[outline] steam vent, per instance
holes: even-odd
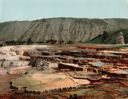
[[[125,44],[124,37],[123,38],[123,33],[121,32],[119,32],[117,36],[117,44]]]

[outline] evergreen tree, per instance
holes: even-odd
[[[29,38],[27,42],[27,44],[32,44],[33,42],[31,38]]]

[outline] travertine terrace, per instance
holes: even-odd
[[[8,46],[4,46],[0,48],[0,75],[2,79],[0,79],[0,97],[8,99],[15,97],[19,97],[22,98],[26,97],[33,98],[41,98],[45,97],[47,99],[88,99],[89,97],[92,99],[109,99],[106,96],[110,99],[116,99],[114,98],[120,99],[128,97],[128,58],[128,49],[127,45],[109,45],[77,44],[73,44],[71,45],[24,45]]]

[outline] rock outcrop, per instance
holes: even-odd
[[[30,39],[34,42],[45,42],[49,40],[63,41],[66,42],[70,41],[75,42],[84,42],[92,39],[98,36],[99,35],[103,34],[104,31],[110,32],[111,31],[115,31],[119,30],[126,29],[128,28],[128,19],[95,19],[77,18],[51,18],[49,19],[44,19],[32,21],[20,21],[12,22],[0,23],[0,40],[5,41],[28,41],[28,39]]]
[[[0,67],[6,68],[11,67],[17,67],[28,66],[29,65],[29,61],[27,60],[21,60],[21,56],[22,58],[23,56],[22,52],[23,54],[22,50],[20,51],[21,50],[17,48],[19,47],[13,46],[4,46],[6,47],[1,47],[0,50]]]

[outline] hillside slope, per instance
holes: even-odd
[[[125,30],[121,30],[112,32],[106,32],[105,34],[101,35],[100,35],[96,37],[91,40],[87,41],[87,43],[88,43],[100,44],[98,43],[102,44],[100,43],[105,44],[116,44],[116,39],[119,32],[122,32],[124,37],[125,43],[128,43],[128,29],[123,29]]]
[[[45,42],[49,40],[63,41],[68,42],[68,41],[77,42],[85,42],[93,39],[98,36],[103,34],[104,31],[111,32],[120,30],[128,28],[128,19],[95,19],[77,18],[52,18],[48,19],[44,19],[32,21],[20,21],[10,22],[0,23],[0,40],[7,41],[13,41],[11,40],[20,41],[26,41],[29,39],[30,39],[35,42]]]

